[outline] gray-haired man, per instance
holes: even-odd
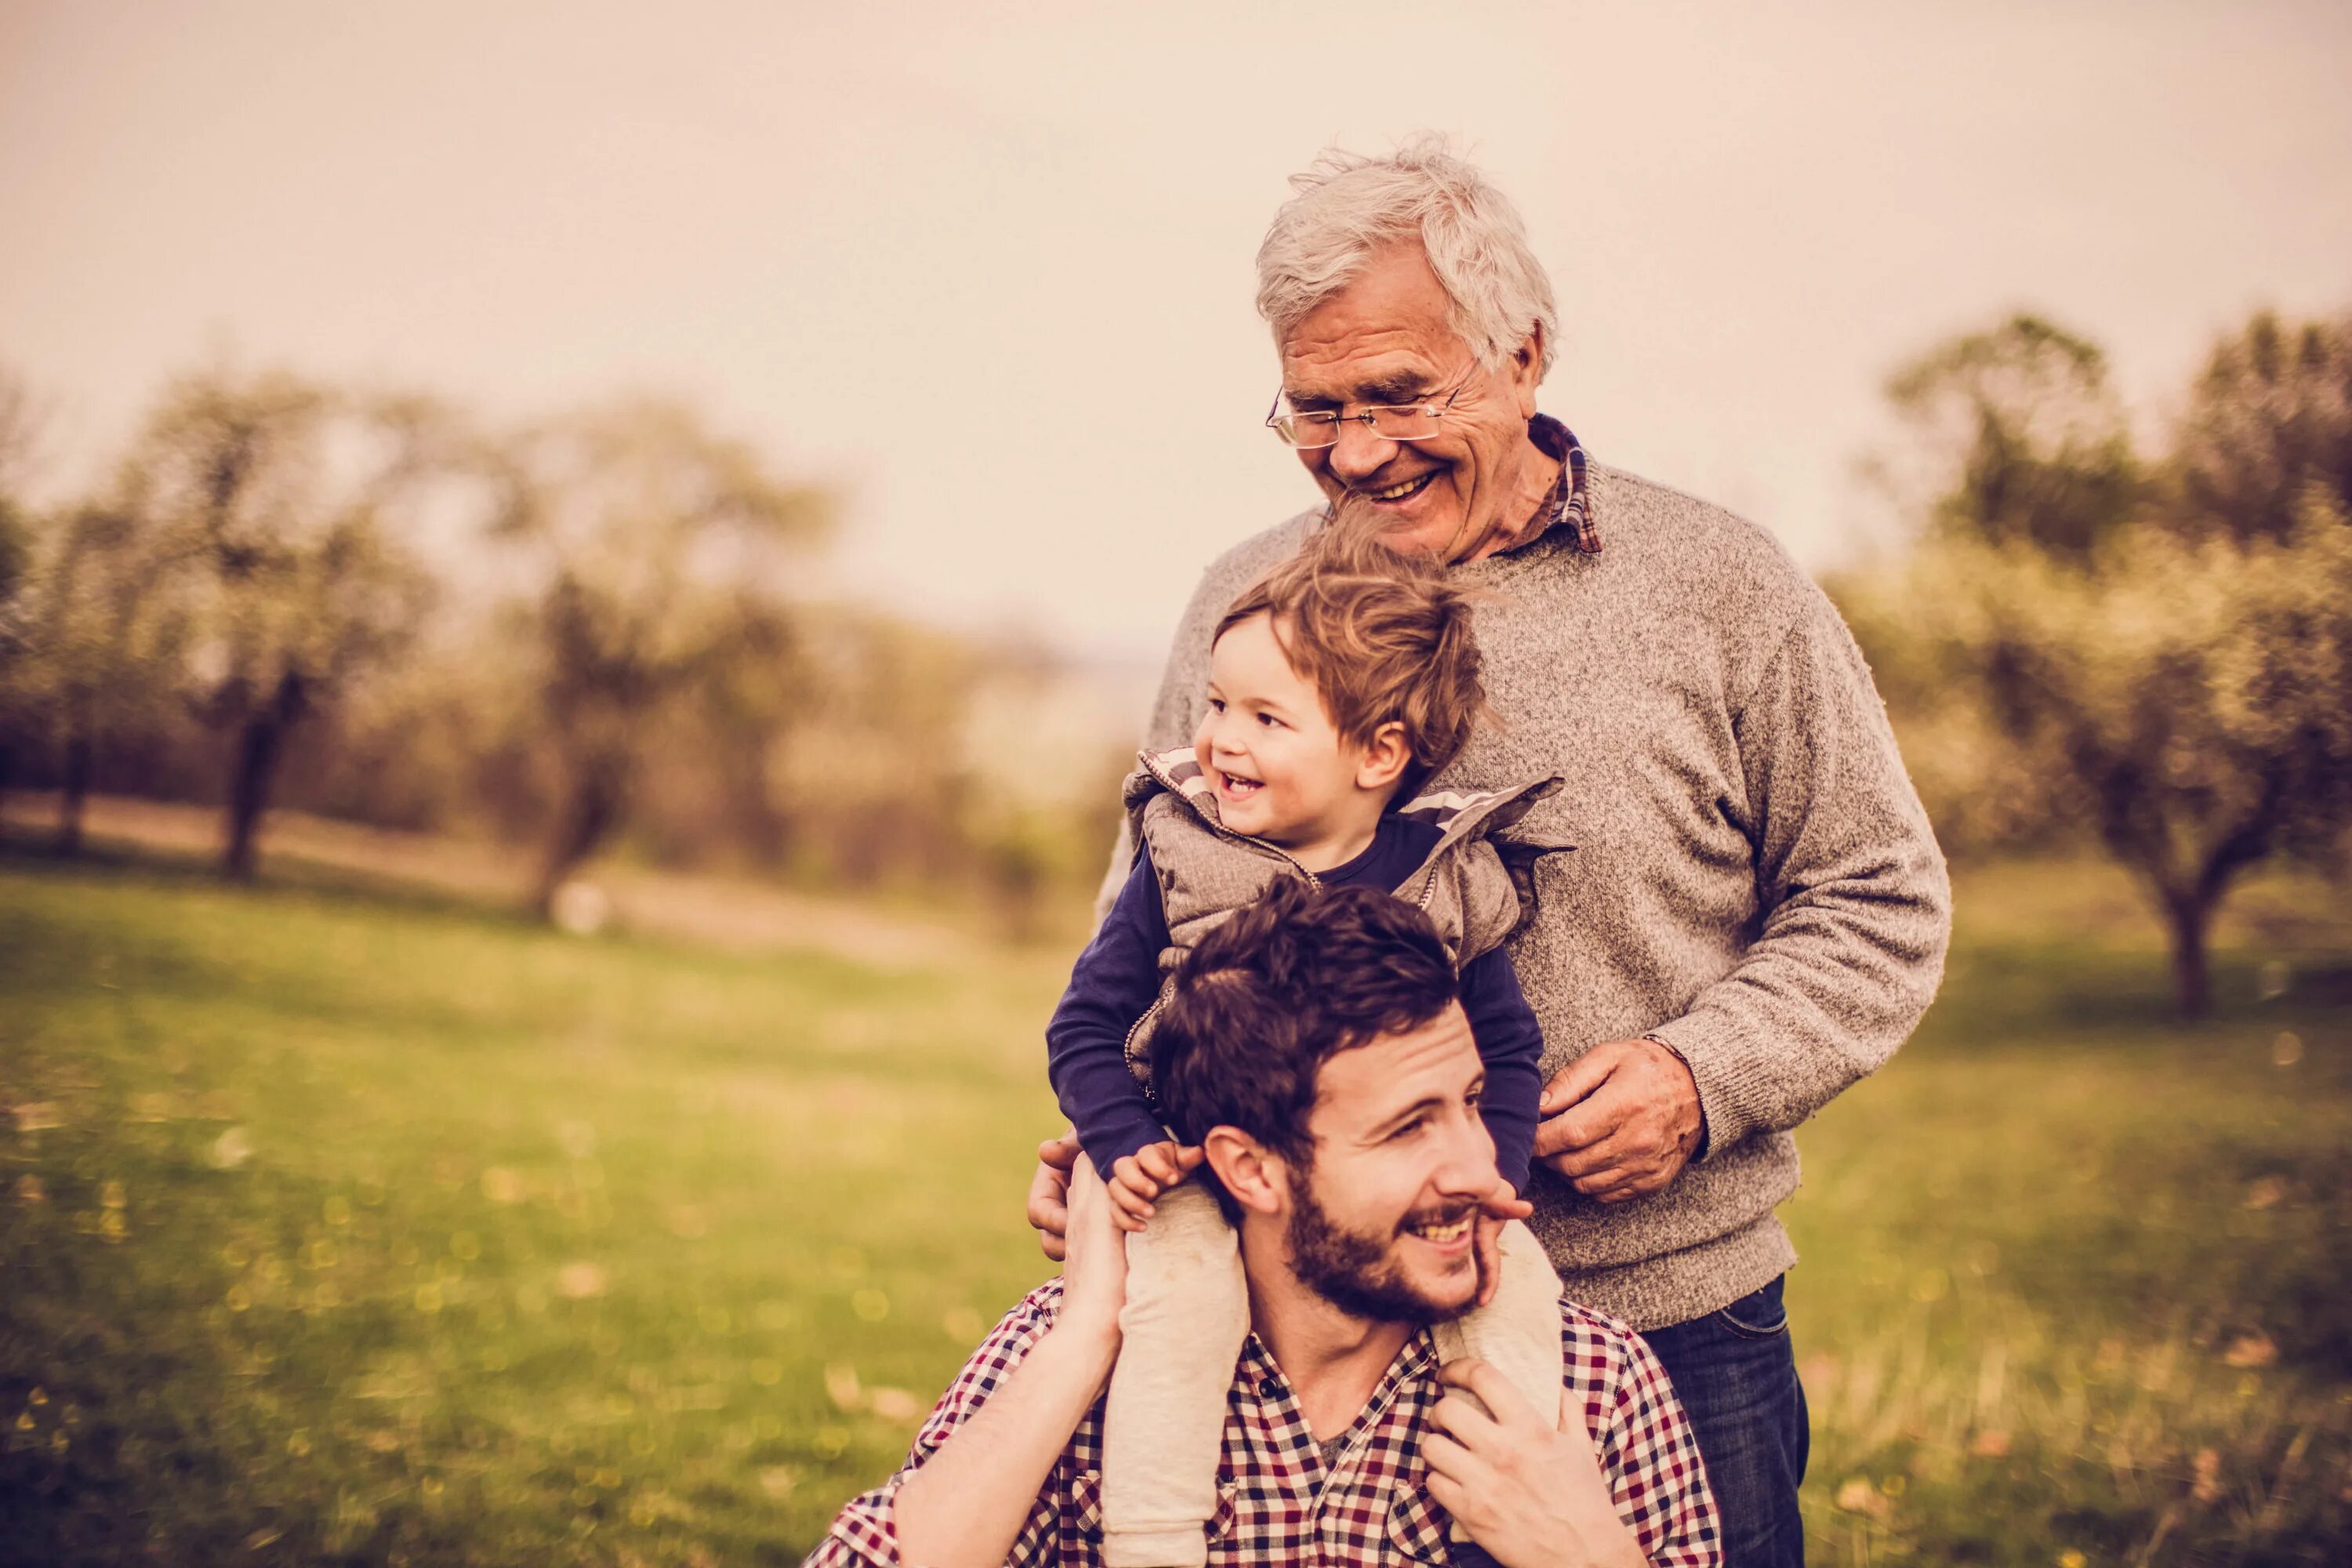
[[[1766,533],[1719,510],[1590,460],[1564,426],[1535,410],[1557,329],[1549,285],[1509,204],[1471,167],[1423,142],[1381,160],[1328,153],[1298,180],[1260,248],[1258,304],[1280,349],[1282,395],[1271,421],[1332,504],[1377,518],[1396,548],[1442,552],[1463,580],[1494,591],[1476,626],[1498,723],[1486,726],[1444,780],[1467,789],[1557,773],[1568,784],[1507,835],[1531,860],[1537,907],[1509,951],[1547,1038],[1533,1219],[1572,1298],[1643,1331],[1689,1409],[1724,1518],[1727,1561],[1744,1565],[1802,1562],[1798,1498],[1809,1436],[1780,1289],[1795,1254],[1773,1211],[1799,1181],[1792,1128],[1894,1052],[1934,996],[1949,926],[1946,871],[1863,661],[1834,609]],[[1199,721],[1209,636],[1223,605],[1324,521],[1321,508],[1245,542],[1211,565],[1178,631],[1146,741],[1154,749],[1183,743]],[[1032,1191],[1032,1220],[1055,1230],[1058,1173],[1047,1163]]]

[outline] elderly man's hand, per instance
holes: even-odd
[[[1026,1219],[1039,1233],[1039,1244],[1047,1259],[1064,1261],[1069,1221],[1067,1207],[1070,1179],[1079,1154],[1079,1143],[1074,1131],[1039,1144],[1039,1163],[1027,1193]]]
[[[1646,1562],[1637,1541],[1617,1515],[1614,1500],[1580,1417],[1565,1433],[1528,1406],[1503,1374],[1481,1360],[1465,1357],[1441,1368],[1441,1381],[1476,1398],[1450,1391],[1435,1406],[1432,1417],[1438,1429],[1422,1440],[1430,1493],[1491,1556],[1507,1568],[1626,1568]]]
[[[1660,1191],[1676,1176],[1698,1146],[1704,1126],[1697,1090],[1690,1069],[1680,1056],[1654,1039],[1626,1039],[1598,1044],[1554,1078],[1542,1092],[1533,1152],[1580,1192],[1602,1203],[1614,1203]]]

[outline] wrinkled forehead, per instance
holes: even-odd
[[[1451,301],[1419,250],[1386,252],[1290,326],[1278,342],[1286,393],[1332,401],[1378,401],[1423,393],[1474,355],[1454,325]]]

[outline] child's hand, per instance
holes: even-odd
[[[1202,1151],[1197,1146],[1186,1147],[1166,1139],[1115,1161],[1108,1184],[1115,1222],[1125,1231],[1140,1231],[1155,1211],[1151,1199],[1178,1184],[1202,1162]]]
[[[1474,1307],[1485,1307],[1492,1302],[1499,1285],[1500,1255],[1499,1237],[1503,1226],[1511,1220],[1527,1218],[1532,1212],[1532,1204],[1518,1197],[1508,1182],[1500,1182],[1485,1201],[1474,1222],[1474,1254],[1476,1262],[1478,1283]]]

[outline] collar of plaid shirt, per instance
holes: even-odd
[[[1448,1541],[1449,1515],[1427,1494],[1419,1447],[1442,1393],[1433,1337],[1425,1330],[1406,1342],[1327,1462],[1287,1380],[1255,1334],[1247,1337],[1231,1387],[1219,1473],[1220,1504],[1207,1530],[1210,1563],[1443,1564],[1461,1559]],[[1623,1325],[1563,1301],[1564,1382],[1568,1407],[1581,1411],[1624,1518],[1653,1563],[1680,1568],[1718,1568],[1717,1521],[1691,1427],[1654,1356]],[[886,1485],[850,1501],[803,1568],[898,1568],[891,1509],[897,1483],[938,1451],[1011,1374],[1051,1326],[1061,1296],[1058,1279],[1035,1289],[984,1341],[918,1434],[906,1468]],[[1103,1402],[1098,1398],[1055,1462],[1006,1562],[1030,1568],[1099,1568]]]
[[[1530,442],[1561,466],[1559,477],[1538,515],[1550,518],[1515,550],[1559,530],[1580,553],[1599,553],[1603,547],[1591,504],[1588,483],[1588,457],[1576,437],[1561,421],[1538,412],[1528,423]]]

